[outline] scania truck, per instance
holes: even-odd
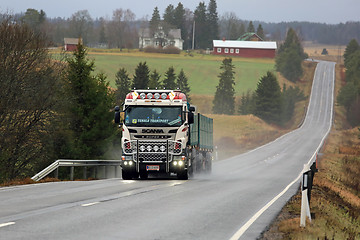
[[[191,106],[187,101],[186,95],[179,90],[133,90],[127,95],[121,112],[119,106],[115,106],[115,123],[118,123],[122,130],[121,144],[122,148],[121,164],[122,170],[122,178],[125,180],[141,178],[142,179],[147,179],[149,174],[156,176],[163,175],[169,176],[176,175],[178,179],[186,180],[194,174],[199,172],[210,173],[212,168],[213,153],[213,119],[207,117],[197,112],[195,106]]]

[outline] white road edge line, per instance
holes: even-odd
[[[296,178],[281,192],[270,201],[262,208],[252,217],[229,239],[232,240],[238,240],[253,223],[275,202],[284,194],[285,194],[288,189],[296,182],[299,180],[302,175],[302,171],[301,171],[297,178]],[[334,92],[334,87],[333,85],[332,92],[332,101],[330,115],[330,124],[328,130],[322,139],[319,145],[316,150],[312,156],[309,160],[307,164],[311,164],[310,163],[317,153],[323,144],[331,129],[333,120],[333,112]],[[334,73],[333,76],[333,84],[335,84],[334,81]],[[310,103],[309,101],[309,105],[310,107]],[[334,69],[335,71],[335,66]],[[315,73],[314,76],[315,78]],[[311,102],[311,97],[310,100]]]
[[[80,206],[85,207],[91,206],[101,203],[99,202],[93,202],[91,203],[83,204]]]
[[[4,223],[0,224],[0,228],[3,227],[9,226],[15,224],[15,222],[7,222],[9,223]]]

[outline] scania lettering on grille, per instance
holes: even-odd
[[[165,132],[161,129],[142,129],[142,133],[163,133]]]

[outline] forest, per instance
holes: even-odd
[[[35,30],[45,32],[54,46],[62,46],[64,43],[64,38],[70,37],[75,38],[82,38],[86,46],[97,48],[117,48],[121,49],[126,48],[130,49],[135,48],[139,48],[139,33],[140,29],[151,27],[153,22],[160,21],[167,28],[174,28],[181,29],[181,35],[184,42],[184,50],[193,48],[192,43],[193,32],[194,34],[194,49],[201,49],[212,48],[212,40],[217,39],[223,39],[236,40],[243,34],[250,31],[259,32],[264,36],[265,40],[276,41],[280,42],[285,40],[287,30],[291,28],[295,30],[301,41],[309,41],[320,44],[345,45],[352,39],[360,40],[360,22],[349,22],[337,24],[331,24],[308,22],[290,22],[270,23],[257,21],[250,19],[243,19],[234,12],[230,12],[220,15],[217,12],[216,0],[211,0],[206,6],[205,2],[200,2],[196,9],[190,9],[180,3],[176,6],[169,4],[163,13],[160,13],[156,6],[150,14],[151,19],[142,18],[138,19],[130,9],[114,9],[111,17],[107,17],[93,18],[87,10],[75,11],[70,18],[62,18],[58,17],[52,18],[47,17],[46,12],[40,9],[28,9],[23,13],[14,13],[15,19],[20,20],[27,24]],[[4,12],[2,16],[7,16]],[[195,32],[193,29],[195,24]]]

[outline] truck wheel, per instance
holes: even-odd
[[[188,180],[189,176],[188,174],[188,170],[185,170],[177,173],[177,178],[180,180]]]
[[[212,155],[211,153],[207,153],[206,156],[206,171],[209,175],[212,171]]]
[[[122,170],[122,179],[125,180],[131,180],[132,178],[132,173],[127,171]]]
[[[193,166],[189,166],[188,169],[188,175],[191,179],[194,175]]]
[[[141,171],[140,174],[140,179],[144,180],[148,179],[148,172],[144,171]]]

